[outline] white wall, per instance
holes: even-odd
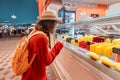
[[[119,3],[111,4],[108,9],[107,14],[108,15],[116,14],[120,14],[120,1]]]
[[[63,6],[61,1],[59,0],[52,0],[51,4],[48,6],[48,10],[51,10],[57,13],[58,15],[59,8],[60,10]]]

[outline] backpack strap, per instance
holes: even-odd
[[[36,29],[34,28],[30,33],[28,36],[33,34],[34,33]]]
[[[29,64],[31,65],[33,62],[36,56],[36,53],[35,53],[32,58]]]

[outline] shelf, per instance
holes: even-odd
[[[120,24],[120,14],[115,14],[117,15],[111,15],[98,18],[90,19],[77,21],[75,22],[63,24],[62,24],[58,26],[63,26],[74,25],[78,25],[85,24],[83,25],[88,24],[86,25],[91,24]]]

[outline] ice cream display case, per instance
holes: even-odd
[[[56,39],[64,42],[64,48],[61,52],[61,53],[56,60],[54,64],[56,65],[62,76],[64,76],[65,80],[120,80],[119,78],[120,74],[120,15],[113,15],[115,16],[110,16],[94,19],[78,21],[73,23],[64,24],[58,25],[57,29],[56,30],[56,35],[57,35]],[[63,73],[64,75],[61,74]]]

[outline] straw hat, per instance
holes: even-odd
[[[54,20],[59,24],[63,23],[62,22],[60,19],[59,20],[57,16],[54,12],[50,11],[46,11],[44,12],[43,13],[43,14],[39,20],[39,22],[43,20]]]

